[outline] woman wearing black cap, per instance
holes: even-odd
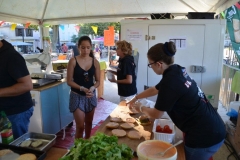
[[[181,131],[185,133],[185,154],[187,160],[208,160],[221,146],[223,144],[226,133],[224,123],[219,115],[206,98],[204,94],[193,79],[191,79],[187,73],[185,68],[174,63],[174,56],[176,52],[176,48],[174,42],[167,42],[165,43],[158,43],[150,48],[147,54],[149,63],[148,67],[152,68],[157,75],[162,75],[162,79],[157,85],[146,90],[134,97],[129,103],[131,107],[135,107],[136,110],[156,119],[161,118],[162,114],[166,111],[174,123]],[[138,103],[134,103],[139,99],[148,97],[158,95],[155,106],[154,108],[147,108]]]

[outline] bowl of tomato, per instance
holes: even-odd
[[[156,140],[160,140],[170,143],[172,143],[175,135],[175,129],[174,124],[171,120],[165,119],[155,119],[153,126],[152,132],[154,133],[154,139]]]

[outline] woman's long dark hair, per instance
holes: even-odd
[[[174,56],[176,52],[176,48],[175,43],[170,41],[171,42],[166,42],[163,44],[164,43],[159,43],[153,46],[149,49],[147,54],[148,58],[154,61],[155,62],[161,61],[165,62],[168,66],[169,65],[174,63]]]
[[[83,36],[79,38],[81,39],[78,40],[78,49],[80,45],[81,45],[82,41],[89,41],[89,42],[92,48],[92,43],[91,39],[87,36]],[[91,48],[89,56],[93,58],[94,58],[94,55],[92,50]],[[81,53],[80,52],[80,54],[81,54]]]

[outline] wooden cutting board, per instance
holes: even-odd
[[[133,140],[129,138],[126,136],[118,139],[119,144],[127,144],[132,150],[136,151],[139,144],[144,141],[147,140],[153,139],[153,136],[152,131],[154,119],[150,119],[152,123],[150,124],[152,125],[144,126],[143,126],[137,123],[133,123],[135,124],[135,127],[132,129],[131,130],[136,130],[140,132],[142,134],[142,138],[138,140]],[[96,134],[97,132],[101,132],[107,135],[112,135],[111,130],[113,129],[110,129],[106,128],[106,124],[109,122],[111,117],[119,117],[123,119],[124,121],[127,118],[133,117],[134,118],[138,118],[142,115],[144,114],[140,113],[133,115],[129,115],[129,110],[125,103],[125,101],[123,101],[119,103],[119,104],[113,111],[105,121],[103,122],[95,133]],[[184,144],[183,143],[177,146],[176,146],[178,154],[177,156],[177,160],[185,160]],[[136,160],[139,158],[135,157],[131,160]],[[130,130],[126,130],[126,132],[129,132]],[[119,129],[121,128],[119,125]]]
[[[132,150],[136,151],[138,144],[146,140],[148,140],[152,139],[152,133],[151,135],[154,120],[152,118],[151,120],[151,124],[147,126],[143,126],[136,122],[134,123],[135,127],[129,130],[124,130],[128,133],[130,131],[135,130],[140,132],[142,136],[141,139],[131,139],[126,136],[118,139],[119,144],[127,144]],[[125,101],[122,101],[113,111],[109,116],[101,125],[98,129],[95,134],[98,132],[100,132],[105,133],[105,134],[110,136],[112,135],[111,130],[112,132],[112,129],[106,128],[106,124],[109,122],[111,117],[118,117],[125,121],[127,117],[128,118],[132,117],[135,118],[140,118],[138,117],[144,114],[140,113],[132,115],[129,114],[129,110],[125,103]],[[119,125],[118,129],[122,129],[121,128]],[[126,122],[121,122],[120,125],[123,123],[125,123]]]
[[[47,153],[46,158],[43,160],[58,160],[65,155],[68,151],[67,149],[59,148],[52,147]]]

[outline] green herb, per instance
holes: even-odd
[[[95,136],[93,136],[88,140],[80,138],[75,140],[74,145],[70,150],[69,154],[66,156],[60,159],[61,160],[130,160],[133,156],[131,148],[129,147],[125,144],[118,144],[118,137],[114,136],[108,136],[102,133],[98,132]]]

